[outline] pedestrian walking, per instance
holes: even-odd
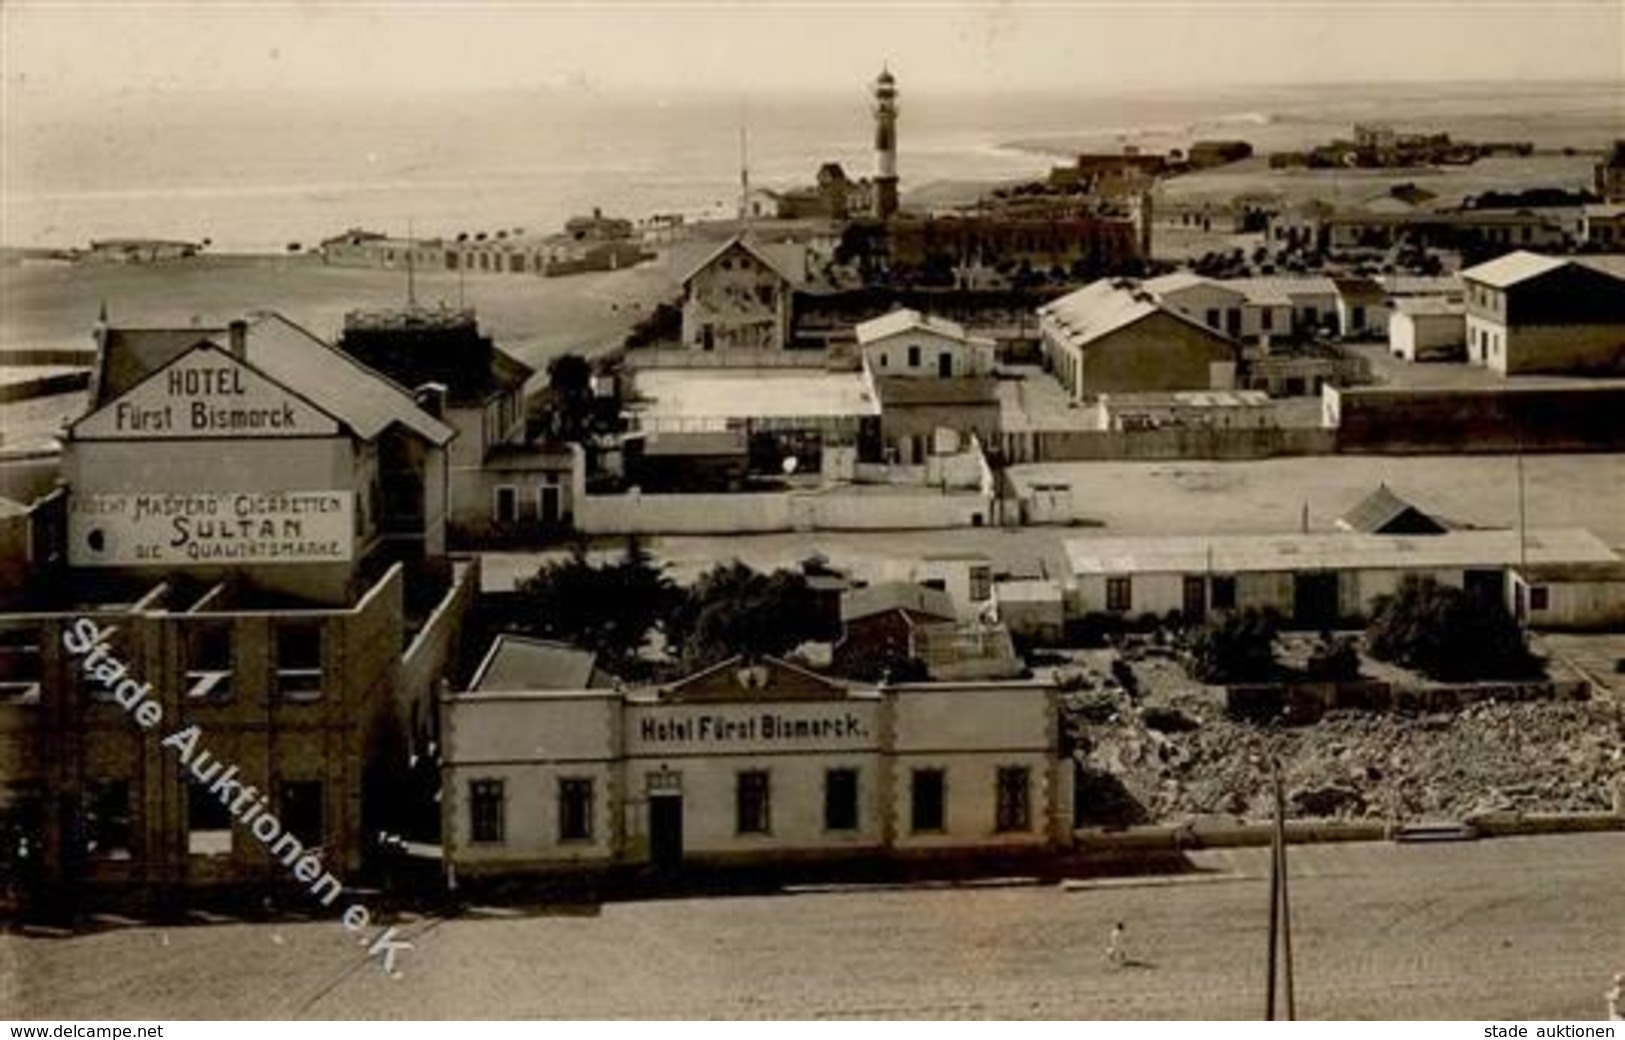
[[[1112,929],[1106,954],[1109,963],[1115,966],[1122,966],[1126,961],[1126,954],[1124,942],[1125,927],[1123,923],[1120,921],[1115,923]]]

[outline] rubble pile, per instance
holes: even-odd
[[[1099,823],[1176,822],[1209,815],[1264,819],[1270,813],[1269,754],[1278,755],[1292,816],[1409,820],[1460,819],[1500,811],[1545,812],[1607,811],[1615,808],[1615,785],[1625,784],[1625,706],[1612,701],[1476,704],[1453,714],[1416,715],[1333,712],[1314,725],[1271,730],[1225,718],[1218,692],[1184,680],[1172,662],[1138,662],[1138,695],[1102,674],[1065,696],[1065,703],[1084,708],[1070,713],[1076,758],[1084,768],[1086,782],[1080,792],[1084,818]],[[1098,812],[1087,802],[1097,779],[1114,792]],[[1197,724],[1188,730],[1157,723],[1173,711]]]

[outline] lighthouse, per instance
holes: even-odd
[[[874,204],[874,215],[881,220],[886,220],[896,213],[898,206],[898,180],[896,164],[897,150],[896,124],[898,115],[895,79],[888,69],[883,69],[874,86],[874,102],[876,165]]]

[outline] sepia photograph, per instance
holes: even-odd
[[[182,1040],[299,1019],[322,1037],[450,1020],[511,1036],[615,1022],[800,1023],[820,1034],[1086,1021],[1104,1037],[1165,1037],[1196,1022],[1239,1040],[1249,1019],[1332,1037],[1339,1022],[1387,1023],[1402,1036],[1616,1038],[1625,994],[1625,1],[1589,0],[0,0],[0,1014],[12,1037]]]

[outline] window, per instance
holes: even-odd
[[[1029,770],[1025,767],[1002,767],[997,770],[996,813],[995,829],[1001,833],[1030,831],[1030,789]]]
[[[231,627],[229,623],[217,622],[192,626],[187,633],[186,680],[189,700],[220,702],[231,699],[232,658]]]
[[[1266,332],[1272,331],[1273,325],[1273,311],[1267,307],[1261,310],[1260,315],[1260,324],[1261,330]]]
[[[1106,590],[1107,610],[1115,612],[1126,612],[1132,609],[1132,592],[1131,577],[1107,577],[1106,582]]]
[[[283,698],[294,701],[310,701],[320,699],[322,682],[321,626],[315,622],[279,625],[276,635],[276,649],[277,691]]]
[[[559,781],[559,842],[580,841],[591,841],[593,834],[593,780],[589,778],[566,778]]]
[[[1362,304],[1352,307],[1352,316],[1351,323],[1354,330],[1360,330],[1364,328],[1365,324],[1365,310]]]
[[[1208,326],[1214,329],[1218,329],[1221,323],[1220,312],[1217,308],[1210,308],[1206,310],[1205,320]]]
[[[919,346],[915,345],[908,346],[908,367],[912,369],[919,367],[921,360],[921,350]]]
[[[740,834],[765,834],[770,832],[769,775],[767,771],[746,771],[738,773],[736,791],[736,832]]]
[[[858,829],[858,770],[849,768],[828,769],[825,774],[824,809],[824,827],[830,831],[849,831]]]
[[[307,848],[317,848],[323,844],[324,824],[323,785],[321,781],[285,781],[281,786],[280,799],[280,820],[286,832],[296,838]]]
[[[131,859],[130,786],[128,780],[94,780],[86,791],[84,811],[85,852],[93,858],[124,860]]]
[[[501,844],[504,839],[504,815],[505,805],[503,780],[472,780],[469,785],[470,821],[470,842],[478,844]]]
[[[512,524],[518,520],[518,499],[517,488],[511,485],[502,485],[495,488],[493,507],[493,519],[500,524]]]
[[[1211,605],[1214,610],[1231,610],[1235,608],[1237,595],[1237,585],[1235,575],[1216,575],[1211,578]]]
[[[1529,588],[1529,605],[1531,611],[1546,611],[1549,606],[1549,589],[1545,586],[1536,585]]]
[[[943,831],[945,819],[944,806],[945,780],[944,773],[941,769],[917,769],[912,772],[911,793],[911,830],[917,833]]]
[[[968,595],[970,600],[978,603],[987,601],[991,596],[991,566],[978,564],[969,568],[969,588]]]
[[[187,832],[188,854],[195,856],[229,856],[232,851],[232,839],[231,820],[227,806],[204,784],[193,782],[187,784]]]
[[[879,355],[879,367],[884,368],[888,367],[888,354],[883,351]]]

